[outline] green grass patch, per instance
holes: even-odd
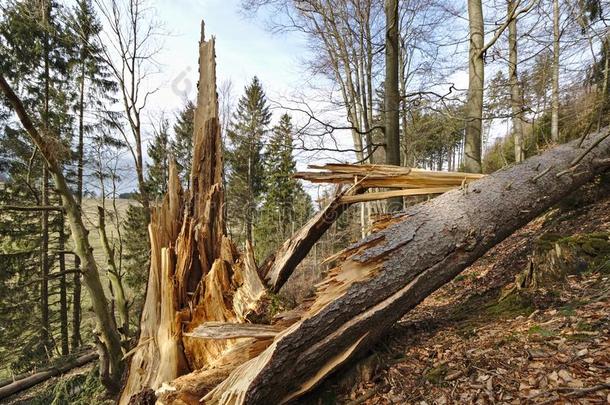
[[[540,326],[541,325],[535,325],[531,327],[530,327],[528,331],[529,336],[530,335],[539,335],[543,337],[553,337],[557,335],[557,332],[545,328]]]
[[[424,376],[426,380],[432,384],[436,385],[440,385],[443,381],[447,374],[448,368],[446,364],[442,364],[426,372]]]
[[[519,316],[528,316],[535,310],[531,297],[526,294],[518,292],[516,292],[509,295],[503,299],[491,304],[486,307],[486,313],[491,316],[501,318],[513,318]]]

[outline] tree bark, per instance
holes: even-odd
[[[594,177],[603,168],[597,163],[610,156],[610,137],[606,137],[581,160],[576,174],[557,178],[557,174],[582,153],[575,142],[557,147],[505,170],[497,172],[469,185],[463,190],[452,191],[425,203],[414,206],[388,220],[385,228],[347,249],[342,262],[319,286],[316,296],[298,322],[281,332],[269,347],[258,356],[240,366],[204,397],[205,404],[261,404],[288,401],[313,387],[357,353],[371,346],[390,326],[434,291],[449,281],[496,244]],[[585,150],[606,134],[597,134],[586,141]]]
[[[523,115],[522,111],[523,107],[521,93],[521,88],[519,84],[517,68],[518,62],[517,31],[517,19],[515,18],[510,21],[508,27],[509,33],[508,37],[509,57],[509,77],[511,101],[512,123],[512,128],[514,139],[514,144],[515,162],[521,162],[525,157],[524,152]],[[507,5],[507,16],[514,15],[518,3],[514,0],[508,0]]]
[[[468,0],[468,8],[470,37],[469,46],[469,83],[466,110],[464,157],[464,171],[472,173],[482,173],[481,159],[482,151],[482,118],[483,102],[484,80],[484,56],[483,52],[484,40],[484,24],[481,0]]]
[[[399,69],[399,27],[398,0],[385,0],[386,26],[385,55],[386,72],[385,79],[385,122],[386,164],[391,165],[400,166],[400,141],[399,114],[400,110],[399,81],[398,73]],[[393,197],[388,200],[387,205],[388,212],[393,212],[402,210],[403,206],[403,201],[402,197]]]
[[[64,224],[65,220],[62,212],[60,215],[59,240],[59,246],[58,247],[61,253],[59,253],[60,285],[60,320],[61,342],[61,351],[63,356],[69,354],[69,342],[68,319],[67,287],[66,276],[66,266],[65,253],[64,253],[66,237],[64,229]]]
[[[312,218],[296,233],[281,246],[276,253],[267,258],[263,264],[259,267],[258,271],[261,277],[272,292],[277,293],[287,280],[294,270],[308,254],[314,245],[343,212],[348,208],[351,203],[345,203],[341,202],[342,197],[355,195],[361,191],[358,187],[354,187],[341,191],[337,190],[334,199],[322,210],[321,210]]]
[[[83,187],[84,167],[84,114],[85,84],[85,65],[84,60],[81,60],[80,94],[79,113],[79,125],[77,155],[77,191],[76,200],[82,212]],[[73,297],[72,320],[72,326],[71,345],[73,351],[79,347],[81,338],[80,337],[81,287],[81,278],[80,269],[81,265],[79,256],[75,254],[74,263],[76,271],[73,277]],[[81,58],[84,58],[83,52],[81,49]]]
[[[553,55],[552,78],[551,122],[551,138],[553,142],[559,142],[559,63],[560,49],[559,10],[559,0],[553,0]]]
[[[40,335],[41,343],[48,354],[51,349],[49,342],[50,329],[49,316],[49,305],[48,301],[49,295],[48,287],[49,271],[49,258],[48,254],[49,244],[49,210],[42,210],[41,213],[41,274],[40,299],[41,321]],[[48,185],[49,174],[45,163],[42,171],[41,189],[42,193],[41,204],[44,206],[49,206]]]
[[[107,271],[108,278],[112,286],[112,290],[115,298],[120,320],[120,330],[126,342],[129,337],[129,316],[128,303],[121,276],[117,265],[116,265],[114,249],[110,245],[106,230],[105,221],[105,209],[98,205],[98,225],[100,238],[104,252],[106,257]]]
[[[77,367],[80,367],[98,358],[97,353],[88,353],[75,359],[66,361],[60,365],[48,369],[28,376],[0,387],[0,400],[25,390],[43,382],[51,378],[59,375]]]

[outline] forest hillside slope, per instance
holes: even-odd
[[[573,403],[610,403],[610,243],[610,179],[606,177],[588,185],[503,241],[452,281],[429,297],[393,328],[392,332],[363,359],[338,373],[314,392],[299,402],[304,404],[315,403],[382,404],[400,403],[421,404],[470,403],[556,403],[563,400]],[[569,274],[538,286],[508,293],[527,266],[534,251],[550,240],[566,241],[581,247],[573,262],[577,264]]]

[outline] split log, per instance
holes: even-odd
[[[95,352],[91,352],[80,356],[72,360],[67,360],[61,364],[30,375],[21,379],[16,380],[0,387],[0,400],[1,400],[25,390],[43,382],[51,378],[67,372],[75,368],[83,366],[97,359],[99,355]]]
[[[441,194],[456,188],[457,187],[433,187],[410,189],[395,190],[389,191],[375,192],[350,196],[344,196],[340,201],[345,204],[351,204],[359,202],[375,201],[395,197],[400,197],[424,195]]]
[[[343,164],[326,164],[324,165],[308,165],[310,169],[323,170],[319,171],[297,172],[294,177],[315,183],[353,184],[358,181],[363,188],[421,188],[444,187],[456,187],[483,177],[485,175],[457,172],[431,171],[413,168],[387,165],[377,165],[365,164],[361,165]]]
[[[395,217],[397,221],[349,248],[342,263],[331,272],[319,286],[315,298],[301,320],[280,333],[269,347],[256,357],[241,365],[204,397],[205,404],[261,404],[286,402],[309,390],[352,357],[379,339],[390,326],[434,291],[452,279],[492,247],[586,182],[592,179],[598,170],[593,160],[609,157],[610,153],[610,139],[605,139],[580,162],[579,171],[570,176],[556,177],[582,151],[575,142],[557,147],[522,163],[490,175],[460,190],[451,191],[428,202],[411,207]],[[582,147],[587,148],[597,137],[592,137]],[[545,176],[537,176],[549,168]]]
[[[243,338],[273,338],[284,328],[273,325],[265,325],[236,323],[208,322],[202,324],[195,328],[192,332],[182,334],[185,336],[208,339],[220,339]]]

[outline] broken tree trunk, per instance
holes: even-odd
[[[197,104],[195,112],[193,141],[194,149],[189,193],[184,198],[173,160],[171,165],[168,192],[161,206],[153,210],[149,229],[151,240],[151,262],[145,302],[141,318],[141,330],[138,346],[130,353],[132,357],[127,380],[120,397],[120,404],[127,404],[132,396],[148,389],[157,390],[164,384],[192,370],[204,371],[239,360],[238,364],[259,353],[272,341],[268,335],[256,350],[241,351],[244,344],[250,345],[259,338],[203,339],[197,334],[201,327],[213,323],[245,323],[264,303],[265,289],[257,273],[252,247],[248,245],[245,254],[239,255],[234,245],[225,235],[224,202],[221,134],[218,116],[218,103],[216,90],[214,40],[205,41],[203,26],[200,47],[200,73]]]
[[[457,187],[485,176],[480,174],[456,172],[432,171],[398,166],[365,164],[361,165],[347,164],[326,164],[324,165],[309,165],[309,169],[316,169],[321,171],[297,172],[294,177],[316,183],[353,184],[357,181],[362,188],[422,188]]]
[[[395,216],[392,224],[349,248],[344,254],[342,263],[331,271],[318,288],[315,299],[299,321],[278,334],[271,345],[259,355],[233,370],[225,380],[205,395],[205,404],[260,404],[285,402],[309,390],[353,356],[373,343],[395,322],[430,294],[453,278],[493,246],[592,178],[600,168],[595,162],[610,155],[610,138],[606,138],[580,162],[579,170],[570,177],[556,177],[582,150],[572,143],[557,147],[524,162],[484,178],[460,190],[454,190],[428,202],[414,206]],[[183,384],[175,384],[177,390],[189,389]],[[593,136],[584,147],[596,140]]]

